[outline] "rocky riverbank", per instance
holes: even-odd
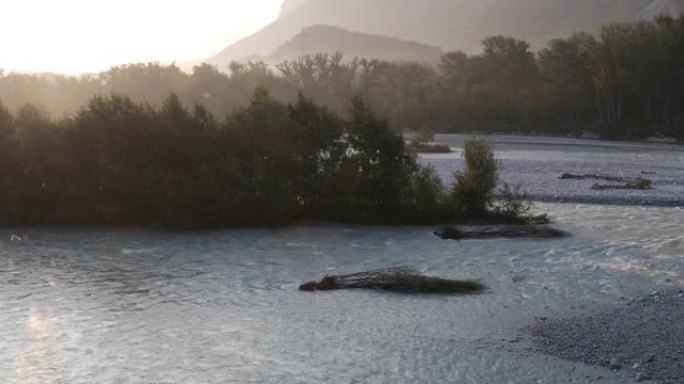
[[[564,359],[605,367],[617,371],[624,371],[638,382],[650,382],[666,384],[682,383],[684,376],[684,309],[684,291],[664,293],[655,292],[648,296],[631,299],[618,307],[602,314],[574,318],[553,320],[542,319],[529,329],[533,342],[537,349],[547,354]]]

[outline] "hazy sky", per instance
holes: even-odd
[[[114,65],[132,62],[160,61],[166,63],[174,61],[183,62],[198,60],[211,56],[239,38],[254,32],[277,17],[283,0],[30,0],[1,0],[0,5],[0,67],[6,71],[21,71],[74,73],[100,71]]]

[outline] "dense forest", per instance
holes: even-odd
[[[173,93],[157,108],[120,96],[95,97],[74,115],[55,120],[32,106],[21,107],[15,114],[0,106],[0,201],[1,224],[79,224],[156,226],[190,228],[238,226],[273,226],[304,222],[335,222],[377,224],[430,224],[477,219],[513,221],[526,220],[528,208],[516,198],[495,201],[496,165],[491,149],[482,141],[468,142],[466,159],[469,165],[464,173],[458,176],[453,188],[446,189],[431,169],[420,166],[413,154],[406,149],[404,138],[392,129],[360,97],[352,98],[345,119],[301,96],[294,102],[286,104],[274,99],[265,88],[257,88],[246,107],[236,109],[220,122],[200,104],[189,111]]]
[[[395,130],[414,130],[426,124],[440,132],[513,132],[561,135],[597,135],[604,138],[639,139],[654,136],[666,136],[684,139],[684,17],[661,16],[652,21],[604,26],[597,34],[578,33],[568,38],[552,40],[539,52],[532,52],[527,42],[504,36],[489,37],[483,40],[483,52],[476,55],[454,52],[446,53],[437,67],[364,60],[346,60],[338,55],[317,55],[281,63],[275,67],[261,63],[231,64],[225,71],[209,65],[198,65],[188,74],[175,65],[139,64],[121,66],[97,75],[74,77],[52,75],[0,74],[0,99],[11,111],[18,111],[27,102],[56,117],[76,112],[94,96],[114,93],[128,95],[134,101],[160,105],[170,93],[177,94],[181,102],[190,105],[200,104],[213,115],[222,116],[249,105],[255,87],[265,87],[274,98],[286,102],[296,102],[299,92],[336,113],[345,115],[350,98],[359,93]]]

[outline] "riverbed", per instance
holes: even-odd
[[[70,384],[93,383],[151,384],[170,383],[500,383],[520,384],[541,383],[630,383],[633,378],[624,373],[567,361],[534,351],[523,330],[541,319],[597,312],[610,305],[657,290],[679,289],[684,283],[684,212],[682,208],[541,202],[535,208],[552,216],[556,227],[574,234],[571,238],[548,240],[442,241],[432,234],[433,228],[400,227],[321,226],[263,230],[229,230],[197,233],[75,228],[0,229],[0,382],[10,384]],[[411,266],[429,275],[480,280],[489,287],[485,293],[469,296],[406,295],[366,291],[306,293],[297,290],[298,284],[331,273],[348,273],[398,266]],[[499,159],[548,160],[541,150],[522,145],[519,150],[500,146]],[[570,147],[556,150],[555,161],[588,162],[585,149]],[[649,157],[664,157],[664,161],[635,165],[677,167],[677,150]],[[618,158],[634,156],[629,149],[612,148]],[[11,235],[28,236],[26,241],[9,242]],[[611,164],[609,151],[596,154]],[[458,167],[457,156],[452,156],[453,167]]]
[[[650,206],[684,206],[684,148],[680,145],[653,143],[621,142],[557,138],[508,136],[487,136],[496,151],[501,183],[506,183],[513,187],[517,187],[532,200],[546,202]],[[421,155],[422,162],[433,167],[448,186],[453,180],[453,173],[463,169],[462,148],[463,141],[472,136],[458,135],[437,135],[437,141],[452,146],[454,153]],[[616,184],[591,178],[584,180],[561,180],[562,174],[591,175],[650,180],[652,188],[645,190],[592,190],[594,184]]]

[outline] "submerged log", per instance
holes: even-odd
[[[591,179],[607,181],[613,183],[618,183],[616,184],[596,184],[591,188],[594,190],[647,190],[652,189],[653,181],[644,178],[624,177],[604,175],[595,174],[577,175],[566,173],[560,176],[560,179],[565,180],[584,180]]]
[[[620,184],[596,184],[591,188],[594,190],[647,190],[652,189],[652,182],[649,180],[637,178],[624,181]]]
[[[308,282],[300,286],[300,290],[309,292],[348,289],[369,289],[408,293],[449,294],[458,294],[473,293],[481,291],[485,288],[480,282],[468,280],[454,280],[425,276],[410,268],[391,268],[347,275],[327,275],[319,282]]]
[[[562,180],[581,180],[592,179],[608,181],[613,182],[623,182],[628,179],[623,177],[606,175],[594,174],[577,175],[573,174],[565,173],[559,177]]]
[[[513,239],[527,238],[534,239],[550,239],[561,238],[570,236],[568,233],[545,225],[504,225],[502,226],[493,226],[464,229],[460,229],[452,226],[441,228],[434,232],[435,235],[446,240],[462,240],[475,239],[479,240],[488,239],[502,239],[500,238]]]

